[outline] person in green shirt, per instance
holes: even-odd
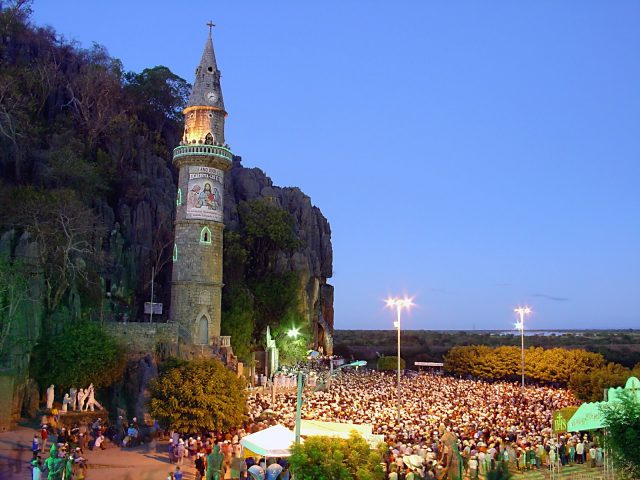
[[[207,460],[207,473],[206,480],[221,480],[222,476],[221,473],[224,456],[221,452],[220,446],[216,444],[213,449],[212,453],[208,455]]]
[[[59,457],[57,448],[56,444],[52,444],[50,451],[50,456],[45,460],[44,464],[48,472],[47,479],[50,480],[61,480],[63,475],[64,467],[64,459]]]

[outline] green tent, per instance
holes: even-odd
[[[592,430],[600,429],[604,427],[604,418],[601,411],[602,407],[606,406],[619,401],[620,394],[624,391],[630,392],[637,402],[640,402],[640,380],[635,377],[630,377],[626,382],[625,387],[611,388],[608,391],[608,401],[604,402],[595,402],[582,404],[568,422],[567,428],[569,432]]]

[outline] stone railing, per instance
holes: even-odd
[[[220,347],[222,348],[231,346],[230,341],[231,336],[221,336],[220,339]]]
[[[233,154],[228,148],[221,146],[198,144],[194,144],[192,145],[181,145],[175,148],[173,152],[173,158],[175,159],[186,156],[215,156],[232,162]]]

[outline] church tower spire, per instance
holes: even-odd
[[[225,110],[220,82],[220,71],[218,70],[213,45],[211,28],[205,45],[200,63],[195,72],[195,79],[192,91],[186,107],[207,105],[223,111]],[[208,25],[213,26],[210,22]]]
[[[185,122],[184,134],[180,145],[173,150],[173,162],[179,172],[176,207],[170,315],[170,320],[180,324],[182,342],[211,347],[215,353],[228,347],[229,337],[220,338],[222,271],[222,262],[224,173],[230,168],[233,156],[224,138],[224,123],[226,115],[220,84],[220,73],[217,67],[211,34],[213,23],[208,23],[210,29],[187,106],[183,111]]]

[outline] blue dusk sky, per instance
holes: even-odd
[[[413,294],[418,305],[402,322],[406,329],[512,329],[515,305],[529,304],[533,309],[527,328],[640,328],[640,27],[640,1],[385,1],[363,0],[285,1],[231,0],[147,1],[35,0],[33,22],[52,25],[59,33],[88,47],[94,42],[102,44],[131,71],[164,64],[191,83],[204,46],[209,18],[215,22],[214,43],[228,112],[226,139],[247,167],[260,167],[280,186],[299,186],[331,222],[334,252],[335,328],[392,328],[393,315],[382,303],[387,294]]]

